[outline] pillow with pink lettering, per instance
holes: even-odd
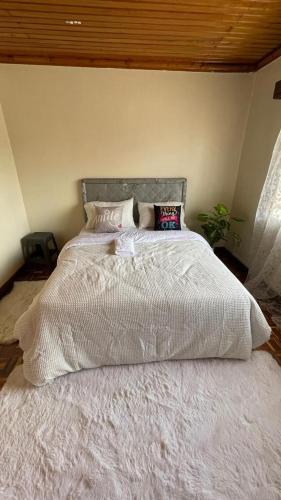
[[[158,206],[154,204],[155,225],[154,229],[162,231],[169,230],[181,230],[181,206],[165,205]]]
[[[122,220],[123,206],[117,206],[115,207],[96,207],[96,211],[94,221],[94,228],[95,232],[101,233],[105,233],[118,232],[123,228],[122,224]]]

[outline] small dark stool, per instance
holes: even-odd
[[[53,233],[49,232],[35,232],[27,235],[21,239],[22,250],[24,258],[27,263],[38,263],[45,264],[49,267],[52,267],[54,263],[54,255],[56,260],[59,253],[58,249]]]

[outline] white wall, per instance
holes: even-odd
[[[80,191],[78,181],[84,177],[154,177],[185,176],[188,180],[187,207],[189,223],[193,224],[195,215],[200,211],[208,209],[219,201],[231,206],[234,192],[253,79],[252,74],[232,74],[172,72],[16,65],[0,65],[0,98],[3,102],[8,128],[31,230],[53,231],[61,244],[78,232],[83,223]]]
[[[237,229],[242,237],[242,244],[234,252],[242,262],[249,266],[251,239],[255,215],[260,195],[267,173],[275,142],[281,127],[281,100],[273,100],[273,94],[275,82],[281,79],[281,58],[258,71],[255,75],[253,93],[249,117],[246,130],[245,139],[242,151],[241,159],[233,203],[232,213],[245,218],[246,222],[242,225],[237,225]]]
[[[20,238],[29,231],[29,227],[15,165],[4,118],[1,105],[0,106],[0,286],[19,268],[22,263],[22,256],[20,244]]]

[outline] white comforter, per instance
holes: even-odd
[[[205,240],[191,231],[179,231],[161,232],[133,230],[129,232],[104,235],[84,232],[69,242],[61,252],[58,266],[27,312],[21,317],[16,326],[16,335],[24,352],[24,375],[32,384],[41,385],[65,373],[106,365],[129,364],[174,359],[216,357],[248,359],[252,349],[265,342],[270,334],[270,329],[258,305],[249,293],[223,264],[218,260]],[[132,238],[135,243],[136,256],[132,257],[121,257],[114,255],[114,238]]]

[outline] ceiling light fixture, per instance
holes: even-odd
[[[77,20],[65,20],[65,24],[72,25],[81,25],[82,23],[81,21]]]

